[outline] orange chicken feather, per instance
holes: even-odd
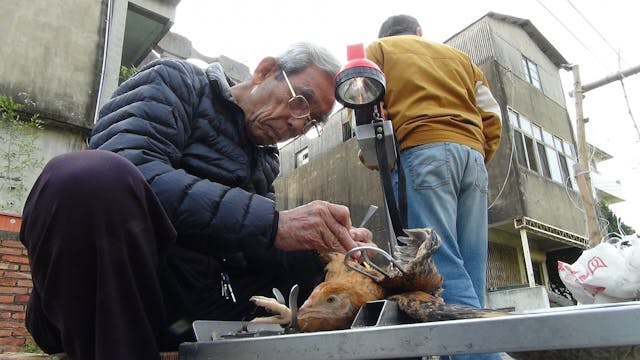
[[[440,241],[438,235],[430,229],[412,229],[404,231],[410,237],[401,239],[406,245],[394,247],[395,259],[404,272],[391,265],[387,270],[389,277],[378,277],[376,281],[344,265],[344,254],[330,253],[326,269],[325,281],[317,286],[299,310],[297,316],[297,329],[306,332],[345,329],[350,327],[359,310],[366,302],[384,299],[397,301],[399,309],[416,321],[432,321],[450,319],[502,316],[504,313],[486,309],[478,309],[466,306],[445,304],[440,295],[442,291],[442,278],[431,256],[439,249]],[[354,263],[359,269],[376,277],[379,273]]]
[[[344,329],[349,328],[361,306],[370,301],[386,298],[386,290],[370,278],[346,267],[343,263],[344,255],[336,253],[328,254],[330,260],[326,267],[325,281],[317,286],[299,310],[297,318],[297,323],[299,331],[318,331]]]

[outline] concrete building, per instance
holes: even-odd
[[[0,33],[4,34],[0,50],[0,95],[10,96],[17,102],[23,104],[24,115],[38,114],[44,122],[44,128],[38,131],[36,144],[38,151],[32,152],[31,159],[42,164],[59,154],[84,148],[86,139],[94,123],[97,110],[111,95],[118,85],[120,65],[128,66],[139,63],[172,26],[178,0],[82,0],[57,2],[54,6],[50,1],[42,0],[27,1],[8,0],[0,2]],[[27,192],[41,168],[35,167],[19,178],[26,190],[21,194],[11,194],[11,187],[6,186],[0,187],[0,199],[14,198],[19,200],[3,204],[3,210],[19,214]]]
[[[494,307],[511,307],[519,310],[549,307],[549,292],[567,295],[557,275],[557,259],[572,260],[587,246],[585,217],[580,208],[580,198],[574,178],[573,165],[576,161],[576,143],[559,74],[563,65],[569,63],[528,20],[490,12],[449,39],[446,43],[467,53],[486,75],[493,93],[500,105],[503,122],[502,145],[488,166],[490,179],[489,194],[489,229],[488,304]],[[357,141],[353,137],[353,117],[348,109],[342,109],[335,114],[319,139],[311,140],[302,137],[281,148],[282,173],[276,182],[280,208],[286,209],[317,198],[329,200],[351,206],[354,224],[358,222],[370,204],[384,205],[378,173],[367,169],[357,159]],[[386,247],[389,232],[384,212],[380,210],[369,224],[378,245]]]
[[[248,67],[224,56],[214,58],[206,56],[193,49],[191,42],[182,36],[170,33],[179,0],[81,0],[52,2],[44,0],[21,1],[8,0],[0,2],[0,32],[3,36],[0,51],[0,95],[8,96],[23,106],[21,118],[25,119],[36,113],[44,123],[44,128],[15,137],[0,133],[0,139],[10,138],[12,144],[0,144],[0,158],[0,210],[20,215],[24,199],[44,164],[55,155],[86,148],[86,140],[97,117],[97,111],[110,97],[119,84],[121,67],[138,67],[158,57],[170,57],[186,59],[199,59],[200,63],[221,62],[233,80],[240,81],[249,77]],[[18,160],[12,149],[34,138],[33,150]],[[20,174],[7,170],[9,162],[27,161],[31,166],[24,166]]]

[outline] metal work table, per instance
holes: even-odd
[[[306,359],[375,359],[497,352],[520,353],[534,351],[582,348],[627,347],[637,348],[640,343],[640,301],[613,304],[583,305],[511,314],[505,317],[482,319],[475,319],[354,328],[346,330],[311,333],[299,333],[239,338],[225,338],[180,344],[179,359]],[[211,339],[203,337],[201,332],[198,339]]]

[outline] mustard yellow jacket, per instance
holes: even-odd
[[[378,39],[366,48],[366,56],[380,67],[385,75],[387,87],[384,99],[384,108],[387,118],[391,119],[401,149],[423,144],[437,142],[452,142],[466,145],[484,154],[485,162],[489,161],[499,146],[501,133],[500,108],[489,90],[486,78],[480,69],[474,65],[467,55],[446,45],[428,41],[417,35],[402,35]]]

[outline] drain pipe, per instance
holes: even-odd
[[[105,30],[105,35],[103,53],[102,63],[100,73],[100,77],[95,108],[93,123],[95,124],[98,120],[100,103],[104,85],[105,72],[107,59],[107,55],[109,46],[110,32],[110,25],[112,16],[113,8],[113,0],[108,0],[107,5],[106,23]]]

